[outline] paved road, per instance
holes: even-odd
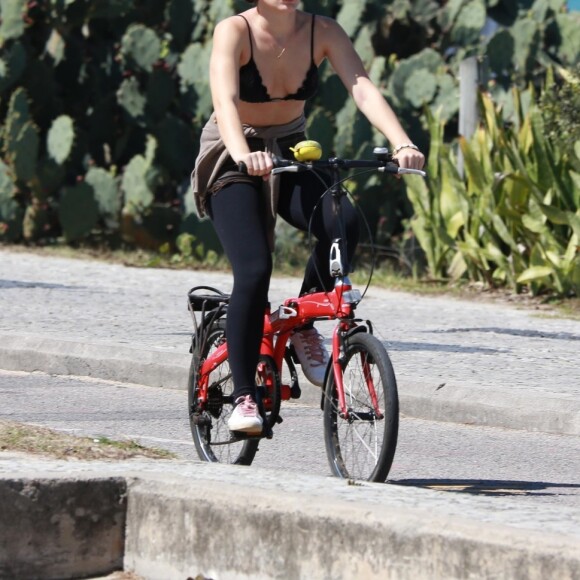
[[[492,497],[509,496],[538,504],[580,508],[580,438],[571,436],[535,434],[510,430],[468,426],[404,418],[401,425],[399,446],[389,479],[396,484],[446,489]],[[197,461],[186,416],[186,393],[179,391],[69,377],[52,377],[48,375],[0,371],[0,418],[33,423],[67,431],[77,435],[135,439],[146,445],[172,450],[182,459]],[[283,413],[284,423],[276,428],[275,437],[263,443],[253,465],[293,472],[325,476],[329,475],[323,441],[321,412],[315,408],[288,404]]]
[[[220,492],[230,484],[246,486],[224,505],[227,514],[239,499],[253,510],[265,487],[276,492],[290,488],[297,498],[291,513],[304,509],[304,518],[321,506],[332,505],[332,517],[326,514],[316,538],[325,545],[336,539],[339,528],[327,525],[333,517],[358,507],[401,527],[400,546],[408,543],[410,535],[435,529],[434,544],[419,543],[431,564],[436,553],[444,554],[443,562],[467,554],[480,573],[484,558],[460,541],[468,527],[482,546],[492,546],[494,569],[505,571],[509,560],[515,576],[525,571],[522,546],[540,554],[555,554],[529,570],[550,570],[564,562],[562,546],[568,546],[576,559],[580,521],[580,369],[577,363],[580,337],[580,322],[543,316],[511,306],[467,302],[450,298],[426,298],[372,288],[359,310],[360,317],[372,318],[377,334],[389,349],[396,369],[403,413],[401,437],[391,475],[394,485],[345,486],[327,475],[320,414],[315,406],[288,405],[274,440],[263,443],[254,466],[248,470],[196,464],[185,413],[185,384],[191,323],[185,304],[185,294],[192,285],[207,284],[227,290],[232,282],[228,274],[129,268],[113,265],[0,250],[0,369],[37,370],[115,379],[111,382],[38,374],[0,373],[0,416],[65,429],[80,434],[135,438],[147,444],[170,448],[185,460],[170,462],[79,463],[35,460],[0,455],[0,472],[9,477],[18,474],[59,473],[72,477],[85,472],[128,474],[133,470],[169,478],[186,476],[194,482],[188,488]],[[297,279],[274,279],[270,298],[274,305],[300,286]],[[464,493],[444,493],[415,486],[447,487]],[[165,519],[170,530],[183,513]],[[501,539],[515,551],[500,551]],[[167,504],[162,483],[159,501]],[[304,536],[300,527],[290,537]],[[344,500],[337,513],[337,497]]]
[[[372,319],[377,333],[389,350],[397,373],[403,412],[414,417],[580,435],[580,367],[577,353],[580,345],[580,321],[536,316],[536,312],[511,306],[468,302],[450,298],[416,296],[372,288],[359,309],[360,317]],[[132,268],[91,261],[57,258],[0,250],[0,367],[16,370],[47,370],[76,348],[78,374],[126,380],[146,384],[184,387],[183,373],[177,380],[169,377],[171,368],[184,372],[188,365],[188,351],[191,323],[184,298],[192,285],[207,284],[227,290],[232,282],[229,274]],[[273,279],[270,296],[273,306],[300,286],[297,279]],[[123,357],[123,367],[103,369],[102,360],[118,357]],[[92,366],[91,356],[98,356],[102,367]]]

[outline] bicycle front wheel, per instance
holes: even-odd
[[[396,448],[398,433],[399,411],[397,387],[393,368],[389,357],[382,343],[375,337],[366,333],[358,333],[346,339],[344,361],[341,365],[345,397],[348,414],[346,418],[341,417],[334,372],[329,372],[325,387],[324,414],[324,430],[327,455],[333,475],[343,478],[381,482],[385,481],[391,467]]]

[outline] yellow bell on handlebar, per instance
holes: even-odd
[[[306,140],[300,142],[290,149],[294,154],[295,159],[300,162],[319,160],[322,155],[322,149],[319,142],[311,140]]]

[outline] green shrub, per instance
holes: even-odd
[[[516,113],[512,123],[505,124],[501,110],[486,93],[481,93],[482,124],[470,141],[460,137],[455,145],[443,142],[444,123],[427,112],[432,147],[427,169],[429,179],[408,178],[408,192],[416,213],[410,224],[426,255],[430,277],[480,280],[491,286],[508,285],[518,292],[526,286],[535,294],[548,292],[563,296],[580,295],[580,174],[577,170],[580,159],[580,142],[576,142],[573,154],[568,154],[564,144],[547,138],[544,120],[533,92],[530,99],[524,98],[519,90],[513,89],[513,106]],[[462,177],[458,170],[458,146],[463,157],[465,173]]]

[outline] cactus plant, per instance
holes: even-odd
[[[125,210],[127,213],[138,214],[142,213],[152,205],[155,197],[148,176],[151,167],[143,155],[136,155],[128,164],[123,173],[121,184],[121,188],[124,194],[125,204]]]
[[[12,95],[9,103],[3,137],[6,159],[13,168],[16,179],[25,182],[32,180],[35,172],[39,146],[39,134],[38,129],[30,117],[27,95],[25,89],[19,88]]]
[[[0,5],[0,12],[1,16],[0,27],[0,44],[8,40],[19,38],[24,33],[25,27],[25,22],[24,17],[26,13],[27,4],[27,0],[1,0]]]
[[[91,167],[86,175],[86,183],[92,187],[95,200],[97,203],[99,215],[103,218],[106,226],[110,229],[114,229],[119,226],[122,203],[122,198],[117,179],[109,172],[102,168],[96,167]]]
[[[154,221],[143,220],[146,213],[162,202],[177,207],[181,201],[178,191],[187,180],[195,157],[199,134],[212,109],[208,72],[212,32],[217,21],[250,6],[243,0],[219,2],[208,0],[50,0],[44,2],[0,0],[2,19],[0,26],[0,148],[18,189],[17,204],[26,210],[22,234],[27,240],[59,236],[58,209],[67,187],[84,178],[97,197],[100,226],[117,228],[119,198],[126,214],[143,229],[173,218],[172,211],[156,210]],[[565,13],[563,0],[447,0],[383,0],[323,1],[303,0],[304,10],[338,19],[347,29],[371,77],[394,105],[410,135],[421,144],[424,132],[420,117],[423,107],[441,111],[452,127],[458,104],[457,62],[466,54],[489,55],[496,83],[487,87],[503,101],[514,120],[518,115],[508,87],[535,79],[548,58],[566,65],[579,58],[578,15]],[[355,154],[382,140],[356,111],[339,79],[325,63],[320,71],[319,97],[310,103],[308,133],[323,143],[325,150]],[[479,39],[484,16],[492,16],[508,28],[498,30],[487,44]],[[153,156],[146,143],[150,135],[160,143]],[[386,205],[372,209],[374,215],[394,214]],[[359,180],[356,185],[368,187],[371,181]],[[98,201],[101,193],[112,205]],[[116,198],[111,189],[116,185],[119,189]]]
[[[173,43],[175,44],[178,51],[184,50],[191,39],[193,29],[194,11],[194,2],[191,0],[170,0],[167,10],[168,28]]]
[[[177,236],[182,217],[177,208],[168,204],[152,204],[147,210],[137,215],[123,210],[122,217],[122,235],[125,240],[147,249],[158,250],[166,244],[172,246]]]
[[[10,167],[0,160],[0,240],[11,242],[18,241],[22,234],[22,224],[23,212],[20,206],[14,198],[16,192],[16,188],[13,176]]]
[[[134,7],[134,0],[99,0],[99,2],[93,3],[91,6],[91,17],[94,19],[118,19],[127,15]]]
[[[3,136],[4,143],[6,148],[10,148],[12,143],[16,138],[26,123],[30,121],[30,116],[28,100],[26,91],[22,88],[17,88],[12,94],[9,102],[4,125]]]
[[[156,137],[159,144],[158,153],[159,162],[173,175],[177,177],[185,175],[191,170],[192,160],[192,153],[194,146],[194,136],[191,127],[175,116],[167,115],[157,126],[155,130]]]
[[[177,70],[181,80],[181,89],[183,93],[190,89],[194,91],[196,97],[194,117],[208,118],[212,109],[212,102],[207,73],[209,62],[209,55],[212,47],[209,43],[205,45],[191,44],[185,51],[180,60]]]
[[[16,176],[20,180],[24,182],[30,182],[34,177],[36,172],[36,168],[39,145],[39,133],[38,128],[29,120],[22,128],[16,138],[10,144],[7,157],[12,162]]]
[[[330,114],[321,108],[316,108],[309,116],[306,129],[307,135],[320,143],[324,156],[328,157],[332,155],[334,150],[334,141],[336,129]]]
[[[62,226],[64,238],[68,242],[79,240],[89,235],[92,229],[96,226],[99,215],[99,208],[95,199],[93,187],[85,182],[81,182],[73,186],[64,188],[61,197],[58,210],[59,219]]]
[[[33,197],[41,201],[46,202],[51,197],[55,195],[62,184],[65,178],[67,170],[65,166],[57,163],[53,160],[48,158],[42,158],[37,162],[36,174],[29,184],[31,188]]]
[[[128,115],[141,124],[145,123],[143,117],[145,112],[146,98],[140,91],[139,82],[136,77],[131,77],[124,80],[117,91],[117,97],[119,105],[128,113]]]
[[[351,0],[348,2],[343,3],[342,7],[337,16],[337,20],[351,38],[355,36],[358,30],[364,13],[366,8],[367,2],[364,0]]]
[[[0,94],[8,90],[18,82],[22,75],[26,67],[27,61],[26,50],[21,42],[14,42],[5,49],[0,60]]]
[[[58,164],[62,164],[70,158],[74,146],[75,136],[74,122],[72,118],[67,115],[61,115],[53,121],[47,135],[47,150],[50,157]]]
[[[50,212],[48,206],[36,198],[32,198],[31,203],[26,206],[22,223],[22,233],[25,240],[29,242],[37,241],[43,237],[49,227],[50,217]]]
[[[159,60],[161,53],[161,42],[155,31],[145,26],[138,24],[130,25],[122,39],[121,46],[121,54],[125,68],[137,68],[150,73],[153,69],[153,65]]]
[[[157,69],[149,76],[145,97],[145,115],[154,123],[161,119],[166,113],[170,107],[176,93],[175,83],[169,71],[161,69]]]

